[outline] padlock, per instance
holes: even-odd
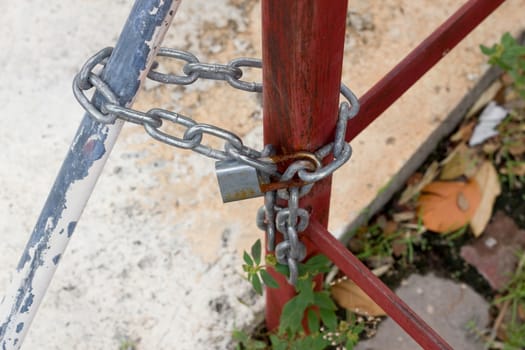
[[[216,172],[223,203],[263,196],[264,192],[263,190],[264,186],[269,184],[270,180],[269,177],[262,174],[254,168],[238,160],[224,160],[216,162],[215,166]]]

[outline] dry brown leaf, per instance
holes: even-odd
[[[525,175],[525,162],[519,162],[521,163],[513,164],[507,164],[507,167],[500,168],[500,173],[503,174],[512,174],[516,176],[521,176]]]
[[[478,112],[488,103],[493,100],[493,99],[502,88],[503,84],[497,79],[488,89],[484,91],[478,99],[473,105],[467,113],[465,118],[467,119],[474,115]]]
[[[407,211],[403,212],[395,213],[393,215],[393,220],[396,222],[403,222],[410,221],[416,218],[416,213],[413,211]]]
[[[393,255],[397,257],[399,257],[406,254],[407,252],[408,246],[407,248],[407,243],[402,237],[401,239],[397,239],[395,240],[391,243]],[[403,236],[407,236],[406,232]]]
[[[518,176],[522,176],[525,175],[525,163],[521,162],[523,163],[516,164],[518,165],[513,166],[512,170],[514,175]]]
[[[519,156],[524,153],[525,153],[525,142],[518,142],[508,147],[509,152],[513,155],[515,156]]]
[[[464,175],[468,177],[472,176],[475,173],[480,162],[475,150],[467,147],[465,143],[461,143],[441,162],[442,168],[440,176],[440,180],[451,180],[456,179]]]
[[[422,218],[424,226],[430,230],[441,233],[447,233],[457,230],[469,222],[474,215],[479,205],[481,198],[481,192],[476,181],[462,182],[451,182],[435,181],[424,187],[418,201],[418,205],[419,209],[418,214]]]
[[[370,316],[383,316],[387,314],[358,286],[350,280],[345,280],[331,287],[331,294],[334,299],[341,307],[361,315]]]
[[[500,149],[501,149],[501,144],[498,142],[494,140],[488,140],[482,145],[482,149],[485,154],[490,155],[494,154],[494,153]]]
[[[468,142],[472,134],[476,121],[473,120],[461,126],[457,132],[453,134],[450,138],[450,141],[455,142]]]
[[[421,189],[434,180],[437,175],[439,167],[439,163],[435,161],[428,167],[425,173],[420,181],[416,184],[408,185],[401,195],[400,200],[399,198],[398,204],[402,205],[406,203],[422,190]]]
[[[493,165],[490,161],[485,161],[473,178],[477,183],[481,191],[481,198],[479,206],[474,215],[471,219],[470,224],[473,234],[477,237],[482,234],[492,215],[494,203],[497,197],[501,192],[501,187],[499,181],[497,172]]]
[[[387,221],[387,222],[383,229],[383,234],[387,236],[391,235],[397,232],[398,230],[398,223],[394,221]]]

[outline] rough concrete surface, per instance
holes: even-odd
[[[476,328],[481,329],[488,325],[489,317],[489,304],[479,295],[469,287],[464,284],[460,284],[431,275],[422,276],[414,274],[404,281],[396,293],[405,302],[454,349],[469,350],[477,350],[482,349],[484,345],[482,341],[476,337],[475,332],[469,332],[469,329]],[[382,350],[387,349],[398,350],[415,350],[422,349],[389,317],[379,327],[377,334],[369,340],[361,342],[356,346],[355,350]]]
[[[155,143],[140,127],[127,125],[123,131],[73,237],[26,340],[25,349],[118,349],[124,338],[135,341],[138,349],[223,349],[229,347],[231,329],[252,327],[260,317],[264,302],[255,296],[240,275],[240,253],[262,234],[254,227],[255,212],[262,202],[258,199],[222,205],[210,159]],[[0,19],[2,23],[0,105],[3,120],[0,129],[0,264],[0,292],[6,286],[83,113],[71,94],[71,80],[85,59],[100,48],[114,44],[133,1],[71,0],[26,1],[4,0],[0,2]],[[353,160],[336,174],[330,229],[338,235],[361,212],[482,74],[486,67],[477,47],[480,43],[491,44],[506,30],[517,32],[522,22],[522,0],[508,1],[471,35],[352,143],[354,150]],[[350,0],[343,80],[360,96],[461,4],[461,0],[430,1],[393,0],[389,2]],[[225,62],[237,56],[260,56],[260,6],[256,0],[183,1],[164,45],[190,50],[204,61]],[[237,132],[250,146],[262,147],[261,104],[257,95],[232,90],[224,83],[202,82],[187,88],[161,86],[148,82],[134,105],[141,110],[157,107],[172,109],[194,117],[197,121],[215,124]],[[179,70],[180,65],[162,60],[162,69]],[[247,78],[260,79],[260,72],[252,72]]]

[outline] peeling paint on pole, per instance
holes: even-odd
[[[19,349],[31,322],[35,315],[59,262],[112,148],[116,141],[123,123],[120,119],[111,125],[104,125],[96,122],[87,115],[82,121],[29,240],[21,257],[9,288],[0,305],[0,344],[2,350]],[[120,104],[128,106],[132,104],[134,97],[147,73],[162,39],[180,3],[180,0],[150,0],[137,1],[133,7],[112,55],[102,73],[102,77],[119,97]],[[95,95],[94,104],[100,103],[100,96]]]

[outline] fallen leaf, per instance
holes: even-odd
[[[398,230],[398,223],[394,221],[387,221],[387,222],[383,229],[383,234],[387,236],[391,235],[397,232]]]
[[[387,223],[387,219],[385,215],[380,215],[376,220],[376,224],[380,229],[384,231],[384,229]]]
[[[459,127],[459,130],[450,137],[450,141],[454,142],[458,142],[462,141],[463,142],[467,142],[470,138],[473,131],[475,125],[475,121],[471,121]]]
[[[396,222],[403,222],[410,221],[416,218],[416,213],[412,211],[405,211],[407,212],[403,212],[395,213],[393,215],[393,220]]]
[[[422,218],[424,226],[430,230],[441,233],[448,233],[457,230],[469,222],[474,215],[479,205],[481,198],[481,192],[476,181],[460,182],[453,182],[435,181],[424,187],[418,201],[418,214]]]
[[[494,141],[490,140],[492,141],[487,141],[487,142],[483,144],[482,149],[485,154],[490,155],[494,154],[494,153],[500,149],[501,149],[501,145],[499,141],[495,140]]]
[[[513,84],[514,80],[511,75],[507,72],[504,72],[501,77],[502,83],[506,85],[507,86],[509,86]],[[507,87],[507,91],[514,94],[515,92],[512,90],[514,89],[508,89]]]
[[[480,162],[480,160],[475,149],[468,148],[465,143],[461,143],[441,162],[442,168],[439,179],[444,180],[451,180],[456,179],[462,176],[471,177],[475,173]]]
[[[370,316],[383,316],[387,314],[358,286],[350,280],[345,280],[332,286],[331,291],[332,296],[337,303],[338,304],[346,309],[361,315]]]
[[[525,162],[518,162],[520,163],[510,164],[506,164],[506,167],[500,168],[500,173],[503,174],[512,174],[516,176],[521,176],[525,175]]]
[[[392,265],[386,264],[388,265],[383,265],[379,267],[374,269],[371,271],[375,276],[379,277],[383,275],[391,269]]]
[[[501,187],[499,181],[497,172],[493,165],[490,161],[485,161],[473,178],[477,183],[481,191],[481,198],[479,206],[471,220],[470,225],[473,233],[477,238],[483,232],[491,217],[495,200],[501,192]]]
[[[519,259],[517,252],[525,249],[525,230],[520,230],[513,220],[502,212],[497,211],[482,235],[471,244],[464,245],[461,249],[460,256],[467,262],[475,267],[478,271],[489,283],[494,290],[503,290],[511,279]]]
[[[524,142],[519,142],[512,145],[508,147],[509,152],[513,155],[515,156],[519,156],[525,152],[525,140],[523,140]]]
[[[478,99],[469,110],[466,115],[467,119],[479,112],[485,105],[494,99],[494,98],[502,88],[503,84],[497,79],[489,88],[484,91]]]
[[[418,235],[416,232],[408,231],[404,231],[403,234],[392,242],[392,251],[394,256],[398,257],[402,256],[406,254],[408,250],[408,242],[414,242],[420,240],[418,239]]]
[[[425,172],[421,180],[417,183],[412,185],[408,185],[401,195],[398,204],[402,205],[406,203],[410,200],[421,191],[421,189],[434,180],[437,175],[439,167],[439,163],[435,161],[429,166]]]
[[[392,242],[392,252],[394,256],[399,257],[404,255],[407,251],[407,243],[403,241],[399,240],[396,240]]]
[[[407,185],[414,185],[419,183],[422,179],[424,175],[425,174],[418,172],[416,172],[410,176],[406,182]]]

